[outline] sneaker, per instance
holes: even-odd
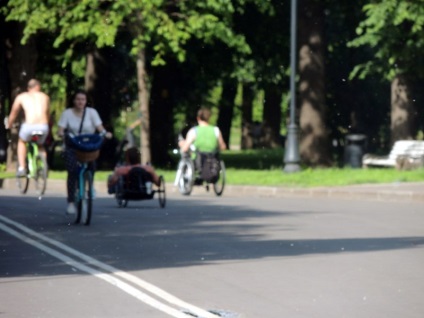
[[[146,192],[149,196],[152,192],[152,182],[146,182],[145,184],[146,188]]]
[[[69,202],[66,210],[66,214],[71,215],[76,213],[76,208],[74,203],[73,202]]]
[[[19,167],[17,172],[16,175],[18,177],[24,177],[26,176],[26,172],[24,168]]]

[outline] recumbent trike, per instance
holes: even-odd
[[[166,198],[165,181],[163,176],[159,176],[160,182],[160,186],[155,186],[152,182],[152,178],[150,174],[140,167],[133,167],[126,176],[121,176],[119,179],[115,189],[115,197],[119,207],[126,207],[129,201],[151,200],[157,192],[160,207],[164,209],[166,202]]]

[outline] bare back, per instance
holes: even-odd
[[[31,91],[20,94],[17,98],[17,101],[22,107],[25,113],[25,123],[30,124],[48,124],[49,120],[49,111],[50,101],[48,95],[42,92],[36,91]]]

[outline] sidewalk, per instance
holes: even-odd
[[[332,187],[300,188],[294,188],[267,186],[249,186],[225,185],[224,196],[253,196],[286,198],[291,197],[305,197],[309,198],[318,197],[355,200],[356,199],[378,201],[422,202],[424,202],[424,182],[406,183],[400,183],[380,184],[372,184]],[[48,179],[47,190],[52,189],[56,192],[65,192],[66,188],[65,181]],[[0,179],[0,194],[2,189],[17,189],[15,179]],[[95,182],[95,187],[98,194],[107,194],[107,191],[105,182]],[[171,183],[166,183],[166,191],[169,193],[178,193],[178,189]],[[193,188],[193,194],[200,193],[205,191],[200,187]]]
[[[391,201],[414,202],[424,202],[424,182],[418,182],[416,183],[402,183],[380,184],[370,184],[346,186],[334,187],[297,188],[273,187],[241,186],[227,186],[224,193],[228,194],[257,195],[275,197],[321,197],[356,200],[357,199],[379,201]]]

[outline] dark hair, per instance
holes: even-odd
[[[131,147],[127,149],[125,154],[127,162],[132,165],[139,164],[141,163],[141,154],[137,147]]]
[[[86,96],[87,100],[87,104],[88,102],[88,95],[86,91],[81,89],[76,90],[73,94],[72,92],[72,95],[70,97],[68,104],[68,108],[72,108],[73,106],[74,101],[76,97],[78,94],[82,94]]]
[[[211,110],[205,107],[201,107],[198,111],[197,113],[197,117],[202,120],[206,122],[210,122],[209,121],[211,114]]]

